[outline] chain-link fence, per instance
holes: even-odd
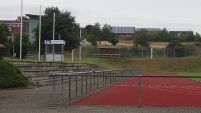
[[[189,57],[194,57],[201,56],[201,49],[198,49],[190,47],[181,47],[163,48],[145,48],[127,47],[121,47],[120,50],[120,57],[123,58],[165,58],[172,58]],[[81,52],[79,48],[73,50],[73,53],[74,60],[78,60],[79,58],[83,59],[86,58],[99,57],[97,56],[93,56],[93,54],[99,54],[99,50],[98,47],[84,46],[81,48]],[[73,54],[71,53],[69,53],[68,56],[70,56]]]
[[[129,48],[121,48],[121,57],[124,58],[160,58],[165,57],[169,58],[180,57],[191,57],[198,56],[200,52],[195,49],[187,47],[180,47],[164,48],[138,48],[133,47]]]

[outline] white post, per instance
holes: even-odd
[[[53,41],[54,39],[55,27],[55,13],[54,11],[53,23]],[[54,60],[54,43],[53,45],[53,62]]]
[[[74,54],[74,52],[72,48],[72,63],[74,59],[73,60]]]
[[[80,41],[79,52],[79,62],[81,62],[81,43]],[[81,27],[80,29],[80,39],[81,37]]]
[[[39,25],[39,51],[38,55],[39,61],[41,60],[40,57],[41,45],[41,4],[40,6],[40,12]]]
[[[53,22],[53,41],[54,39],[55,27],[55,13],[54,11]]]
[[[13,49],[13,58],[15,58],[14,52],[15,54],[14,49],[14,37],[12,33],[12,37]]]
[[[151,48],[151,60],[153,57],[153,48]]]
[[[20,60],[22,57],[22,20],[23,6],[23,0],[21,0],[21,22],[20,35]]]

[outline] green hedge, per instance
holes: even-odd
[[[9,88],[13,87],[11,88],[16,87],[26,87],[29,83],[28,79],[22,75],[21,71],[16,67],[5,61],[1,60],[0,61],[0,88]]]

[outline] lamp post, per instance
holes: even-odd
[[[54,11],[53,20],[53,41],[55,37],[55,13]],[[54,43],[53,46],[53,61],[55,60],[54,56],[55,58],[54,53],[55,55],[54,47]]]
[[[22,57],[22,20],[23,6],[23,0],[21,0],[21,21],[20,34],[20,60]]]
[[[39,62],[41,60],[40,57],[41,45],[41,4],[40,6],[40,11],[39,24],[39,50],[38,54]]]
[[[80,41],[79,52],[79,62],[81,62],[81,45],[82,43]],[[81,27],[80,29],[80,39],[81,37]]]
[[[13,49],[13,58],[15,58],[14,45],[14,37],[12,33],[12,37]]]

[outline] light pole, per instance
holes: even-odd
[[[40,11],[39,24],[39,50],[38,54],[39,62],[41,60],[40,57],[41,45],[41,4],[40,6]]]
[[[23,0],[21,0],[21,21],[20,34],[20,60],[22,57],[22,20],[23,6]]]
[[[81,62],[81,45],[82,43],[80,41],[79,52],[79,62]],[[81,38],[81,27],[80,29],[80,40]]]
[[[12,37],[13,49],[13,58],[15,58],[14,45],[14,37],[12,33]]]
[[[54,11],[53,20],[53,39],[54,41],[55,33],[55,13]],[[53,45],[53,62],[55,58],[54,57],[55,57],[54,54],[55,54],[54,47],[54,43]]]

